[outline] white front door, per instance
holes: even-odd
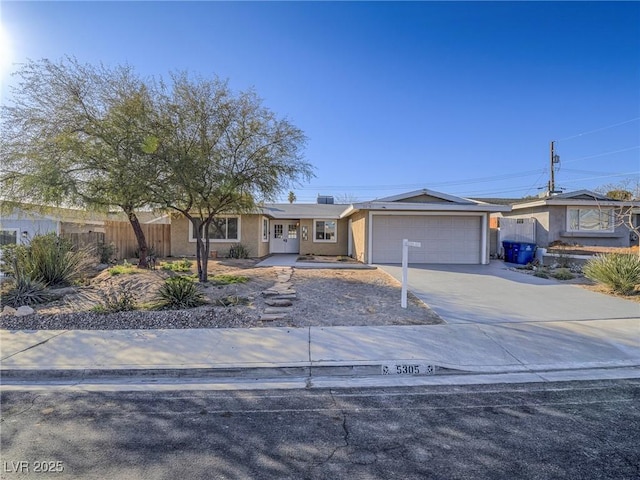
[[[295,220],[276,220],[271,222],[270,229],[270,253],[299,253],[299,243],[298,226],[299,222]]]

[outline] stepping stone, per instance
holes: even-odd
[[[285,314],[290,313],[290,309],[287,307],[266,307],[264,313],[267,314]]]
[[[278,290],[269,289],[262,292],[263,297],[264,296],[271,296],[290,295],[294,295],[294,297],[296,293],[295,290],[286,290],[288,289]]]
[[[274,300],[293,300],[297,299],[297,294],[296,296],[295,292],[291,294],[280,294],[276,296],[273,297]]]
[[[292,304],[291,300],[285,299],[269,299],[264,302],[268,305],[275,307],[282,307],[291,306]]]
[[[285,314],[263,314],[260,318],[261,321],[271,321],[280,320],[285,318],[288,316]]]

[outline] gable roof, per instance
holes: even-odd
[[[472,204],[475,202],[468,199],[447,194],[428,189],[421,189],[397,195],[376,199],[372,202],[397,202],[422,203],[434,203],[428,200],[450,202],[462,204]],[[415,198],[414,202],[409,201]]]
[[[361,202],[353,204],[342,216],[346,216],[359,210],[415,211],[465,211],[488,212],[506,212],[511,210],[511,206],[507,205],[497,205],[447,194],[428,189],[421,189],[397,195],[377,199],[367,202]]]
[[[521,203],[516,203],[512,205],[513,210],[535,207],[556,205],[557,206],[610,206],[619,207],[640,205],[640,201],[626,201],[614,199],[585,189],[544,197],[540,199],[525,201]]]

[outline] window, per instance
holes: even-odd
[[[268,242],[269,240],[269,220],[263,216],[262,221],[262,241],[264,242]]]
[[[212,241],[233,241],[235,242],[240,241],[239,217],[214,217],[209,226],[209,239]],[[190,241],[195,241],[195,233],[196,231],[190,222]],[[200,221],[196,219],[196,225],[200,225]]]
[[[337,226],[336,221],[332,220],[314,220],[314,241],[319,242],[331,242],[335,243],[337,240]]]
[[[568,223],[567,230],[572,231],[597,232],[614,232],[613,212],[613,208],[568,208]]]
[[[0,232],[0,246],[12,244],[18,244],[18,229],[2,229]]]

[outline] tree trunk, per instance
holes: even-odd
[[[140,223],[132,208],[128,207],[122,207],[125,212],[134,231],[138,245],[139,253],[139,261],[138,268],[147,268],[148,266],[147,258],[148,254],[148,248],[145,236]]]

